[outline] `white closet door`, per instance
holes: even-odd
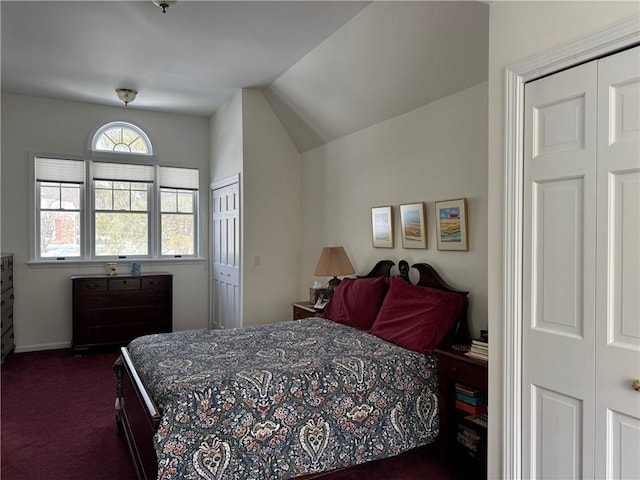
[[[597,178],[598,200],[596,361],[596,478],[640,479],[640,393],[631,388],[632,380],[640,377],[640,46],[600,60],[598,64],[599,115],[598,120],[598,167]]]
[[[552,479],[577,479],[593,477],[594,471],[595,314],[596,196],[596,139],[597,71],[596,62],[591,62],[525,85],[524,191],[523,328],[523,474],[525,478]]]
[[[212,258],[213,312],[212,327],[229,328],[242,327],[241,304],[240,266],[241,260],[240,229],[240,207],[239,182],[212,190]]]

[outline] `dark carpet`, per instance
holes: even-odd
[[[112,366],[118,355],[117,351],[89,353],[81,356],[72,356],[69,350],[48,351],[17,354],[9,356],[2,367],[1,378],[1,409],[0,422],[1,466],[0,477],[4,480],[134,480],[135,476],[124,439],[117,436],[114,405],[115,387]],[[435,447],[422,447],[390,459],[365,464],[355,468],[323,476],[322,480],[449,480],[454,477],[438,462]]]

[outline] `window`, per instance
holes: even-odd
[[[160,251],[160,255],[193,255],[195,250],[196,230],[197,219],[196,214],[197,208],[197,195],[199,183],[198,171],[193,169],[160,167],[160,195],[161,229],[162,233]]]
[[[166,258],[198,255],[198,221],[199,173],[197,169],[149,165],[153,150],[148,137],[141,129],[130,123],[118,121],[109,123],[99,128],[91,138],[91,150],[100,154],[101,161],[38,157],[34,158],[34,172],[35,196],[33,255],[34,260],[85,260],[115,258]]]
[[[93,166],[94,220],[94,256],[149,256],[150,187],[153,183],[154,175],[153,167],[149,166],[96,162]]]
[[[198,169],[117,163],[35,157],[36,219],[35,259],[40,260],[84,260],[114,258],[147,258],[197,256],[199,173]]]
[[[82,231],[83,211],[83,191],[85,174],[84,162],[71,160],[36,158],[35,165],[36,208],[37,212],[36,227],[38,242],[38,258],[54,258],[81,257],[83,253],[82,249],[83,241]]]
[[[152,155],[152,149],[150,141],[144,132],[133,124],[122,122],[113,122],[103,126],[94,134],[91,149],[95,151],[110,152],[130,154]]]

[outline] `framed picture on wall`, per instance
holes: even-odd
[[[392,206],[383,206],[381,207],[375,207],[371,209],[372,230],[373,246],[375,247],[388,248],[394,248],[393,221],[393,210]]]
[[[438,250],[449,250],[468,251],[468,236],[466,206],[466,198],[435,202],[437,235],[437,246]]]
[[[427,248],[426,211],[424,202],[400,205],[401,227],[402,244],[403,248],[419,248],[423,249]]]

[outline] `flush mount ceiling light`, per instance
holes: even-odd
[[[126,107],[129,103],[134,101],[136,97],[137,93],[137,91],[136,90],[121,88],[117,88],[116,91],[117,95],[120,100],[124,102],[125,106]]]
[[[176,0],[161,0],[155,1],[157,0],[152,0],[154,4],[162,9],[162,13],[166,13],[168,8],[172,5],[176,3]]]

